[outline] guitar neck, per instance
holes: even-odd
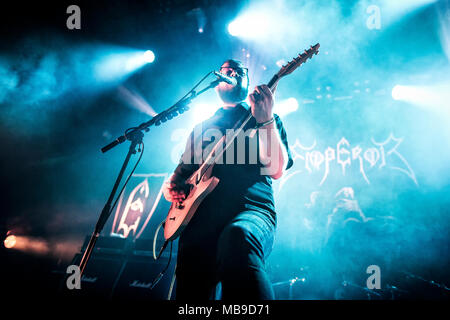
[[[269,81],[267,85],[272,92],[273,94],[273,91],[280,78],[279,79],[278,75],[274,75],[270,81]]]

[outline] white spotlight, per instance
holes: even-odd
[[[297,99],[296,99],[292,97],[287,99],[277,102],[274,107],[274,113],[275,113],[281,117],[285,116],[290,113],[294,112],[298,110],[299,106]]]
[[[4,246],[9,249],[12,249],[30,253],[43,255],[46,254],[50,251],[48,243],[44,240],[38,238],[34,238],[26,236],[22,236],[8,235],[4,242]]]
[[[127,59],[125,67],[125,70],[130,71],[134,71],[148,63],[152,63],[155,59],[155,55],[154,54],[151,50],[146,50],[148,51],[142,52],[142,51],[135,54]]]
[[[206,120],[212,116],[213,116],[219,107],[219,106],[212,105],[200,102],[195,104],[190,108],[193,112],[193,120],[195,125],[201,122]]]
[[[443,82],[430,85],[410,85],[406,86],[402,85],[396,85],[392,90],[392,99],[404,101],[416,106],[419,106],[427,110],[437,112],[442,114],[449,115],[450,113],[448,106],[448,101],[450,101],[450,92],[448,89],[450,86],[450,82]]]
[[[96,80],[104,82],[105,81],[115,81],[122,80],[129,75],[145,65],[154,61],[155,57],[154,53],[150,50],[144,51],[128,50],[118,49],[117,52],[105,51],[95,64],[94,69],[95,67],[94,73]]]
[[[250,11],[240,16],[231,22],[228,26],[228,32],[233,36],[251,39],[255,39],[263,37],[268,33],[269,27],[270,17],[263,12],[254,12]]]
[[[233,36],[238,36],[239,34],[239,24],[237,20],[233,20],[228,26],[228,32]]]
[[[17,241],[16,237],[13,235],[8,235],[4,241],[4,246],[9,249],[14,247],[16,245]]]
[[[151,50],[148,50],[144,52],[144,61],[148,63],[152,63],[155,59],[155,55],[154,54]]]
[[[406,94],[407,94],[406,91],[408,91],[406,87],[401,85],[395,85],[392,90],[392,96],[394,100],[400,100],[404,99]]]

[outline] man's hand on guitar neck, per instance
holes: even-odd
[[[258,123],[262,123],[268,121],[273,118],[273,113],[274,97],[267,85],[261,85],[256,87],[253,93],[249,95],[249,98],[251,109],[252,114]]]
[[[273,114],[274,96],[268,85],[261,85],[256,87],[254,92],[249,95],[249,99],[251,107],[252,114],[259,126],[258,128],[264,131],[260,136],[259,141],[260,148],[259,151],[259,158],[264,165],[265,169],[263,174],[268,175],[274,179],[278,179],[283,175],[288,159],[287,152],[282,142],[275,124],[275,119]],[[266,138],[262,137],[266,134]]]

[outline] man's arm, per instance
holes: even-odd
[[[185,181],[198,169],[199,165],[194,163],[194,158],[193,154],[194,150],[194,134],[192,131],[186,143],[185,149],[179,163],[175,169],[173,173],[169,178],[164,184],[163,189],[163,193],[166,200],[170,202],[179,202],[185,199],[189,193],[190,189],[190,186],[186,185]]]
[[[288,156],[287,151],[281,140],[276,124],[273,113],[274,98],[272,93],[266,85],[262,85],[256,87],[254,92],[249,97],[252,113],[257,123],[264,123],[273,119],[271,123],[259,128],[259,157],[261,162],[265,166],[267,174],[274,179],[279,179],[283,174],[288,162]]]
[[[258,129],[259,133],[259,156],[261,163],[263,163],[266,169],[269,176],[274,179],[279,179],[283,174],[285,170],[286,166],[288,162],[288,155],[286,149],[281,140],[275,121],[265,126]]]

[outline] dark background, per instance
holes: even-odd
[[[384,142],[391,134],[404,140],[398,150],[414,171],[416,182],[403,172],[390,168],[405,165],[392,162],[383,167],[365,168],[370,184],[362,179],[356,161],[343,176],[341,166],[333,162],[327,182],[320,184],[324,171],[307,172],[300,158],[290,172],[302,170],[280,188],[280,181],[274,182],[278,213],[277,239],[268,265],[273,283],[307,275],[312,284],[294,287],[294,299],[333,299],[345,272],[355,272],[360,285],[366,277],[365,266],[379,263],[387,272],[386,281],[401,287],[413,297],[423,299],[442,299],[447,293],[428,281],[449,284],[448,264],[449,188],[449,106],[417,107],[410,102],[392,100],[391,91],[397,83],[422,86],[448,84],[448,60],[444,31],[448,29],[448,1],[441,1],[421,7],[389,24],[384,19],[382,30],[370,30],[365,27],[367,1],[278,2],[292,9],[292,20],[277,17],[277,24],[299,22],[286,26],[290,32],[260,43],[231,36],[225,27],[252,1],[124,1],[30,2],[16,1],[1,9],[0,116],[2,206],[0,222],[1,239],[13,234],[41,240],[54,246],[60,243],[64,250],[42,254],[2,248],[2,288],[22,294],[54,293],[57,276],[51,271],[64,269],[93,229],[127,151],[125,143],[103,155],[99,149],[132,126],[149,119],[149,115],[127,105],[118,97],[117,90],[120,85],[138,92],[157,113],[172,105],[205,75],[230,57],[241,59],[250,69],[251,86],[268,81],[278,68],[275,62],[281,59],[288,60],[312,44],[321,42],[321,53],[280,84],[276,95],[279,100],[295,97],[299,102],[299,110],[282,118],[292,146],[298,139],[305,147],[317,142],[315,150],[335,149],[342,136],[348,140],[351,148],[358,145],[365,149],[374,146],[371,139]],[[170,157],[175,143],[169,139],[174,130],[192,128],[193,120],[187,113],[145,135],[145,154],[135,173],[170,173],[176,165]],[[327,217],[335,206],[335,195],[342,187],[351,187],[356,195],[350,200],[368,216],[378,220],[374,229],[346,230],[335,234],[341,244],[323,246]],[[93,80],[91,65],[96,59],[121,48],[155,51],[156,60],[123,78],[108,82]],[[81,30],[68,30],[66,8],[75,3],[81,8]],[[162,202],[144,238],[150,238],[168,206]],[[311,193],[319,192],[320,208],[307,209]],[[201,8],[205,18],[204,33],[198,33],[199,21],[193,10]],[[219,101],[212,92],[207,98],[217,105]],[[285,285],[278,294],[287,299]],[[309,228],[305,218],[314,224]],[[268,2],[265,7],[277,6]]]

